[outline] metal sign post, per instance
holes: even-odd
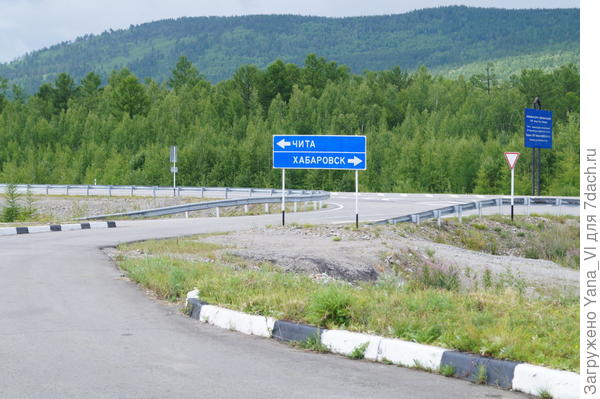
[[[285,169],[312,169],[355,170],[356,212],[356,224],[358,228],[358,170],[366,170],[366,136],[318,135],[273,135],[273,167],[282,169],[282,224],[285,224]]]
[[[519,157],[521,153],[515,152],[505,152],[504,155],[507,162],[511,171],[511,221],[514,221],[514,168]]]
[[[285,169],[282,169],[282,202],[281,206],[282,210],[282,226],[285,226]]]
[[[356,226],[357,230],[358,228],[358,219],[359,221],[358,213],[359,215],[358,208],[358,170],[356,170],[355,173],[355,210]]]
[[[171,146],[170,151],[170,160],[173,164],[171,168],[171,172],[173,173],[173,195],[175,198],[176,194],[176,174],[178,170],[176,166],[177,158],[177,146]]]

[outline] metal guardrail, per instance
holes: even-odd
[[[272,196],[281,193],[281,189],[252,188],[212,187],[201,187],[179,186],[175,188],[163,186],[146,186],[102,185],[63,185],[49,184],[45,185],[41,184],[20,184],[16,186],[18,192],[23,193],[30,191],[34,194],[41,192],[49,196],[52,191],[65,195],[81,195],[84,191],[86,196],[95,195],[106,195],[110,196],[115,195],[115,192],[127,192],[131,197],[139,193],[152,193],[153,198],[158,196],[162,193],[175,194],[180,197],[183,193],[194,196],[190,194],[199,194],[199,198],[210,197],[210,193],[221,194],[226,200],[232,194],[245,194],[251,197],[256,194],[261,195],[268,194]],[[311,190],[295,190],[286,190],[286,195],[306,195],[322,193],[321,191]],[[7,184],[0,184],[0,192],[6,192]]]
[[[408,222],[418,223],[422,220],[427,219],[438,219],[438,224],[442,217],[448,215],[455,214],[461,220],[463,211],[474,210],[478,210],[481,217],[482,208],[497,206],[500,208],[505,204],[510,205],[510,198],[497,198],[449,206],[421,212],[413,213],[397,217],[385,219],[370,223],[374,225],[389,224]],[[564,206],[579,206],[580,202],[579,198],[537,197],[514,197],[514,205],[522,205],[526,206],[537,205],[550,205],[559,207]]]
[[[92,216],[78,219],[81,220],[86,220],[101,219],[123,217],[155,217],[173,214],[209,209],[214,208],[229,207],[256,204],[281,203],[281,196],[273,197],[258,197],[232,200],[210,201],[180,205],[151,209],[103,215]],[[317,194],[303,195],[294,195],[288,196],[286,191],[286,202],[294,202],[321,201],[329,199],[330,194],[326,192],[318,192]]]

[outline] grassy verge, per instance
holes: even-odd
[[[396,228],[399,234],[416,236],[436,242],[497,255],[510,255],[535,259],[551,260],[558,264],[575,269],[579,269],[579,218],[572,216],[552,216],[548,215],[516,216],[513,223],[508,216],[493,215],[480,218],[475,216],[464,217],[462,224],[455,219],[446,219],[439,229],[435,221],[429,221],[417,226],[412,224],[397,224]]]
[[[121,256],[118,263],[133,280],[156,292],[160,297],[176,301],[184,297],[186,292],[196,287],[200,289],[202,299],[211,303],[246,312],[312,324],[328,328],[341,328],[399,338],[504,359],[527,362],[562,369],[577,371],[579,366],[579,303],[577,298],[558,297],[553,299],[529,298],[510,288],[482,288],[468,293],[451,287],[440,288],[431,277],[420,279],[416,283],[399,285],[399,281],[393,279],[355,285],[339,282],[322,284],[304,275],[283,272],[270,264],[254,265],[230,255],[221,247],[203,242],[197,238],[174,239],[121,246],[125,254],[133,250],[139,254],[135,257]],[[211,261],[201,261],[181,258],[181,254],[199,255]]]

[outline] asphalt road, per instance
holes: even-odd
[[[271,340],[248,336],[199,323],[183,316],[176,307],[156,301],[134,284],[126,280],[99,248],[135,240],[240,229],[281,222],[279,215],[224,218],[179,219],[119,222],[116,229],[63,232],[0,237],[0,392],[1,398],[340,398],[524,398],[524,395],[404,368],[348,359],[334,355],[304,352]],[[398,212],[423,210],[443,206],[455,201],[468,201],[471,196],[372,196],[365,195],[360,204],[364,221],[389,216],[390,209]],[[354,200],[339,193],[333,196],[329,206],[321,211],[287,215],[289,223],[331,223],[354,221]]]

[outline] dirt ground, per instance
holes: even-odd
[[[526,292],[537,295],[564,293],[575,294],[579,288],[579,272],[556,264],[550,261],[509,256],[492,255],[438,243],[411,235],[402,237],[392,226],[366,227],[356,230],[341,226],[290,226],[262,228],[203,238],[202,241],[215,243],[228,246],[227,252],[255,262],[271,262],[286,270],[308,274],[317,278],[332,278],[353,281],[363,280],[372,281],[387,275],[397,275],[398,267],[410,268],[411,258],[417,258],[416,263],[424,260],[443,268],[451,268],[459,272],[462,286],[467,288],[481,284],[485,278],[508,285],[515,284],[523,285]]]

